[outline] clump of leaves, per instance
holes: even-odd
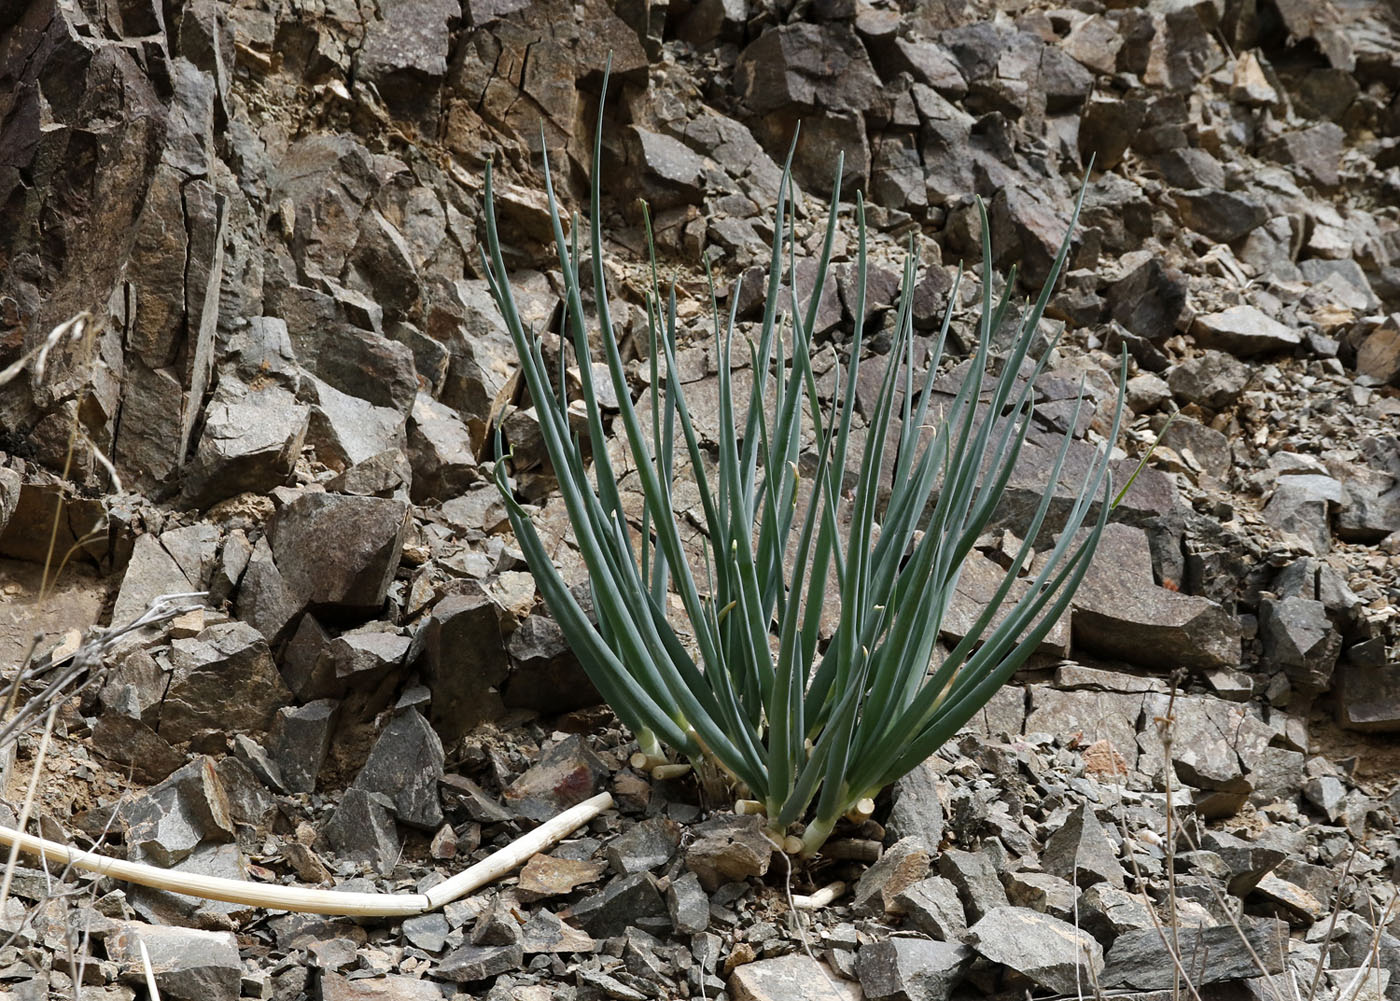
[[[676,291],[663,297],[654,262],[647,301],[650,347],[649,428],[637,410],[614,333],[603,266],[592,266],[597,335],[645,502],[639,525],[628,523],[609,453],[594,380],[577,242],[567,241],[545,158],[545,186],[566,293],[565,326],[576,357],[592,464],[571,427],[561,354],[558,388],[552,385],[539,338],[523,326],[506,275],[487,167],[485,273],[515,344],[546,448],[590,580],[594,622],[563,581],[498,461],[495,474],[510,520],[545,601],[592,680],[653,761],[666,745],[698,765],[721,770],[750,808],[765,814],[770,835],[791,852],[815,853],[844,815],[867,816],[876,794],[922,762],[966,723],[1019,668],[1064,612],[1094,553],[1111,506],[1107,446],[1093,461],[1054,543],[1015,602],[1007,602],[1045,523],[1071,440],[1066,434],[1040,502],[1001,584],[961,641],[935,664],[936,643],[964,561],[999,506],[1036,410],[1031,386],[1046,360],[1028,361],[1034,333],[1070,245],[1068,233],[1040,297],[1024,315],[993,379],[992,335],[1010,321],[1012,276],[1000,301],[994,302],[989,227],[982,213],[982,314],[970,374],[949,403],[930,408],[956,296],[956,286],[920,387],[914,383],[913,296],[916,272],[912,254],[906,258],[886,367],[858,457],[850,446],[864,333],[867,238],[862,202],[856,200],[857,296],[846,371],[837,363],[831,406],[823,407],[813,371],[811,334],[838,224],[839,163],[814,287],[805,306],[782,280],[795,255],[789,156],[778,196],[763,318],[751,351],[752,391],[737,400],[731,374],[737,290],[724,317],[711,290],[719,387],[719,454],[706,456],[677,373]],[[687,560],[674,503],[678,441],[699,493],[704,566]],[[589,235],[593,262],[602,261],[600,206],[601,118],[594,145]],[[831,578],[840,620],[825,645],[818,635]],[[667,610],[671,593],[685,613],[678,629]],[[1122,409],[1121,389],[1109,442],[1116,440]],[[892,448],[893,476],[882,484],[885,455]],[[850,459],[854,491],[841,489]]]

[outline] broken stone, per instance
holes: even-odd
[[[866,998],[870,1001],[946,1001],[963,977],[963,970],[973,959],[973,951],[960,943],[901,938],[892,938],[862,946],[857,956],[856,971]]]
[[[635,926],[664,933],[669,927],[669,913],[654,876],[647,871],[615,879],[602,890],[586,897],[571,909],[572,919],[590,935],[596,938],[605,938],[623,934],[628,927]]]
[[[1173,668],[1184,665],[1200,670],[1238,665],[1240,654],[1239,628],[1233,616],[1207,598],[1167,590],[1154,582],[1146,532],[1116,522],[1105,529],[1092,564],[1073,600],[1073,626],[1076,642],[1095,652],[1148,667]]]
[[[415,640],[416,664],[432,694],[431,719],[436,729],[450,743],[481,722],[499,717],[505,710],[498,689],[510,670],[495,606],[478,581],[464,582],[460,593],[450,594],[437,603]]]
[[[119,813],[127,829],[127,843],[132,859],[166,867],[179,864],[205,841],[229,842],[234,839],[234,831],[227,796],[210,757],[201,756],[122,806]]]
[[[1219,411],[1235,402],[1249,380],[1250,372],[1246,366],[1230,355],[1217,351],[1207,350],[1204,354],[1189,358],[1171,367],[1166,374],[1167,382],[1173,394],[1184,403],[1196,403],[1210,410]]]
[[[1080,804],[1047,839],[1041,857],[1041,865],[1045,872],[1064,877],[1082,888],[1104,881],[1119,889],[1124,888],[1124,874],[1113,845],[1089,804]]]
[[[708,928],[710,919],[710,901],[694,872],[686,872],[671,882],[666,891],[666,902],[672,926],[678,934],[693,935],[703,932]]]
[[[1251,952],[1262,961],[1264,974],[1281,973],[1283,960],[1275,943],[1288,939],[1287,923],[1273,919],[1244,917],[1239,920],[1244,937],[1230,924],[1199,927],[1180,937],[1181,967],[1199,972],[1195,983],[1199,986],[1258,976],[1261,972]],[[1130,987],[1142,990],[1171,989],[1178,972],[1164,945],[1159,928],[1124,932],[1113,942],[1099,981],[1104,987]]]
[[[1079,989],[1078,985],[1093,982],[1105,967],[1102,946],[1087,933],[1062,920],[1022,908],[999,907],[991,910],[968,931],[975,940],[974,948],[985,958],[1014,970],[1040,987],[1060,993],[1071,993]]]
[[[607,766],[583,741],[579,735],[573,734],[546,749],[539,760],[502,791],[503,800],[518,816],[538,821],[544,821],[596,794],[609,774]]]
[[[239,731],[255,734],[266,732],[279,708],[291,700],[291,695],[277,670],[262,634],[247,624],[235,621],[211,625],[194,638],[173,640],[171,647],[172,672],[169,687],[161,707],[160,736],[173,743],[189,740],[200,730]]]
[[[241,577],[235,603],[235,610],[237,617],[259,631],[270,644],[279,644],[305,607],[305,600],[291,590],[277,566],[268,536],[264,534],[254,547]]]
[[[371,610],[380,608],[400,561],[406,527],[406,506],[402,501],[309,492],[301,494],[279,511],[272,532],[272,549],[279,570],[289,590],[313,605],[333,605],[347,608]]]
[[[231,932],[220,932],[145,924],[140,922],[123,922],[106,940],[110,957],[118,961],[133,978],[144,978],[147,969],[141,947],[143,943],[160,996],[175,1001],[237,1001],[241,993],[243,967],[235,937]]]
[[[940,941],[949,942],[960,941],[967,928],[963,907],[956,888],[951,881],[941,876],[932,876],[904,888],[894,899],[896,910],[905,916],[906,921],[920,931]]]
[[[465,944],[448,953],[435,967],[434,973],[437,977],[458,983],[471,983],[483,980],[520,967],[523,960],[523,950],[519,943],[503,945],[485,946]]]
[[[1331,548],[1331,515],[1343,499],[1342,485],[1331,477],[1314,474],[1281,476],[1262,513],[1264,519],[1267,523],[1292,536],[1312,555],[1324,555]]]
[[[1322,602],[1300,597],[1286,597],[1279,600],[1261,599],[1259,608],[1260,632],[1264,646],[1264,655],[1268,662],[1283,667],[1296,689],[1307,697],[1329,690],[1343,639],[1332,625]]]
[[[712,893],[724,884],[763,876],[769,868],[774,847],[762,830],[762,817],[721,815],[691,828],[693,839],[685,850],[686,866],[696,874],[705,890]]]
[[[968,919],[975,922],[994,910],[1007,907],[1009,902],[992,861],[985,854],[950,849],[939,852],[938,865],[940,874],[954,885],[964,905],[964,909]]]
[[[309,425],[310,410],[285,389],[273,384],[254,390],[235,379],[221,378],[205,411],[204,426],[193,459],[182,469],[183,503],[203,509],[242,492],[265,493],[287,481],[304,442]]]
[[[898,895],[906,889],[929,875],[929,845],[918,837],[907,837],[896,843],[883,853],[881,857],[862,874],[856,885],[852,902],[856,911],[882,914],[893,909]]]
[[[352,787],[343,793],[337,806],[323,827],[323,834],[338,853],[351,859],[368,863],[381,872],[389,872],[397,862],[401,851],[392,811],[393,802],[383,795]]]
[[[1400,664],[1392,664],[1370,667],[1353,664],[1345,664],[1340,672],[1337,713],[1340,724],[1351,730],[1389,733],[1400,732]]]
[[[680,843],[680,828],[675,822],[663,817],[655,817],[646,819],[630,828],[612,842],[606,850],[606,856],[614,872],[621,876],[655,869],[669,862],[674,855]]]
[[[1200,345],[1225,351],[1240,357],[1249,357],[1266,352],[1294,347],[1301,343],[1301,336],[1299,332],[1270,318],[1254,306],[1239,304],[1221,312],[1196,317],[1191,329],[1192,335]]]
[[[1192,191],[1177,191],[1173,197],[1183,225],[1219,243],[1230,243],[1244,236],[1267,220],[1269,213],[1263,204],[1251,195],[1216,189],[1200,189]]]
[[[730,994],[734,1001],[858,1001],[860,995],[856,986],[845,982],[836,977],[823,965],[806,955],[798,953],[782,957],[749,962],[735,968],[728,982]]]
[[[438,782],[442,775],[445,758],[441,739],[417,711],[407,710],[397,714],[381,732],[365,764],[354,781],[354,787],[385,795],[393,801],[396,815],[400,821],[421,829],[432,830],[442,823],[443,815],[438,794]]]
[[[415,504],[422,504],[430,500],[446,500],[461,493],[478,478],[475,456],[473,452],[468,428],[451,409],[421,392],[416,397],[407,427],[408,437],[408,455],[412,468],[411,498]]]
[[[1104,298],[1112,318],[1134,334],[1150,341],[1158,341],[1172,335],[1186,304],[1186,282],[1181,273],[1165,265],[1154,255],[1104,290]]]

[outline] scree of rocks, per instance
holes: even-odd
[[[685,0],[234,0],[37,0],[0,11],[0,369],[83,310],[89,331],[0,389],[0,670],[8,683],[37,629],[39,664],[62,661],[90,626],[130,624],[162,593],[207,591],[203,608],[124,638],[56,718],[29,824],[48,837],[183,871],[270,883],[423,892],[589,794],[611,791],[617,808],[478,895],[401,922],[265,912],[46,869],[22,857],[0,914],[0,994],[126,1001],[145,996],[144,943],[162,999],[184,1001],[486,998],[495,1001],[886,999],[912,1001],[1063,995],[1165,998],[1182,972],[1204,997],[1400,999],[1400,737],[1400,16],[1386,0],[1183,0],[1131,3]],[[514,451],[509,476],[566,576],[586,595],[581,561],[480,262],[484,164],[494,162],[504,247],[521,313],[556,360],[563,309],[540,168],[547,148],[565,211],[586,207],[585,177],[601,170],[612,309],[635,393],[648,379],[642,198],[685,336],[677,361],[703,447],[713,449],[721,420],[702,253],[745,332],[753,327],[783,160],[797,123],[797,294],[811,296],[833,162],[844,152],[843,222],[816,317],[823,386],[857,309],[852,202],[863,191],[872,232],[866,345],[886,351],[903,248],[919,253],[916,362],[924,364],[960,261],[968,265],[937,393],[955,392],[974,336],[982,197],[998,268],[1038,291],[1084,185],[1083,215],[1040,333],[1058,342],[1037,384],[1038,418],[994,524],[969,557],[943,631],[950,645],[969,627],[1019,544],[1063,432],[1073,434],[1072,468],[1108,433],[1119,351],[1130,355],[1119,485],[1154,443],[1073,603],[1026,668],[970,724],[809,864],[789,868],[748,819],[728,814],[687,779],[655,781],[626,765],[635,745],[600,702],[536,592],[494,486],[496,424]],[[5,758],[0,822],[15,824],[42,739],[32,727]],[[612,68],[601,164],[589,159],[607,59]],[[608,439],[625,502],[640,497],[625,447]],[[814,911],[789,903],[839,881],[846,892]],[[859,386],[858,449],[875,386]],[[51,552],[65,563],[52,588],[39,572]]]

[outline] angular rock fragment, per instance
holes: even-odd
[[[272,532],[272,547],[277,566],[289,590],[312,605],[332,605],[350,609],[375,610],[382,604],[402,555],[407,509],[402,501],[307,492],[297,497],[279,511]]]
[[[1276,942],[1287,940],[1289,933],[1285,923],[1274,919],[1245,917],[1240,919],[1244,937],[1230,924],[1192,929],[1190,934],[1180,937],[1181,952],[1180,961],[1184,968],[1199,971],[1197,986],[1255,977],[1261,973],[1250,951],[1262,960],[1265,974],[1276,974],[1282,971],[1282,960]],[[1164,946],[1160,929],[1152,928],[1122,933],[1113,943],[1098,982],[1105,987],[1129,987],[1144,990],[1171,989],[1177,975],[1176,966]]]
[[[270,644],[280,644],[306,605],[304,597],[293,592],[277,567],[268,535],[264,534],[254,547],[241,577],[235,601],[235,611],[239,619],[257,629]]]
[[[400,853],[400,844],[391,809],[392,801],[379,794],[352,787],[343,792],[336,808],[324,825],[322,833],[339,854],[355,860],[366,862],[382,872],[387,872],[396,864]]]
[[[287,390],[273,384],[254,390],[234,379],[221,377],[212,400],[205,409],[203,430],[193,458],[182,470],[183,502],[202,509],[242,492],[265,493],[286,482],[301,451],[309,425],[310,409]]]
[[[1344,499],[1341,483],[1331,477],[1315,474],[1281,475],[1274,490],[1262,512],[1264,520],[1269,524],[1293,537],[1312,555],[1324,555],[1331,547],[1331,526],[1332,514]]]
[[[609,772],[605,763],[575,734],[567,737],[546,750],[538,761],[502,791],[504,802],[520,816],[539,821],[544,821],[596,794]]]
[[[1208,409],[1218,411],[1232,404],[1243,390],[1250,377],[1249,369],[1231,355],[1207,349],[1202,355],[1190,357],[1167,370],[1166,380],[1173,394],[1184,403],[1196,403]]]
[[[991,910],[969,929],[969,935],[975,937],[975,950],[988,959],[1014,970],[1040,987],[1060,993],[1074,993],[1081,984],[1092,982],[1105,967],[1102,946],[1087,933],[1062,920],[1022,908],[1000,907]]]
[[[1165,265],[1154,255],[1105,289],[1103,295],[1111,316],[1134,334],[1152,341],[1159,341],[1174,333],[1177,320],[1184,310],[1186,299],[1185,278],[1181,273]]]
[[[729,978],[729,992],[734,1001],[856,1001],[861,996],[855,985],[851,985],[835,976],[823,965],[806,955],[798,953],[778,958],[765,959],[738,966]]]
[[[461,493],[479,477],[468,428],[452,410],[423,393],[418,393],[408,424],[408,457],[413,470],[411,498],[417,505],[432,499],[446,500]]]
[[[432,830],[442,823],[443,815],[437,788],[445,760],[442,742],[436,733],[417,711],[407,710],[397,714],[381,732],[365,764],[354,781],[354,787],[385,795],[393,801],[396,815],[401,822],[426,830]]]
[[[775,847],[762,832],[762,818],[754,816],[719,816],[692,827],[693,840],[685,847],[686,866],[699,877],[702,886],[712,893],[725,883],[740,881],[764,875],[768,870]]]
[[[182,862],[204,842],[231,842],[235,835],[227,796],[210,757],[201,756],[123,805],[118,814],[125,825],[128,848],[133,859],[167,867]]]
[[[963,969],[973,960],[973,951],[961,943],[928,941],[919,939],[891,938],[862,946],[857,957],[856,970],[865,998],[869,1001],[946,1001],[963,978]]]
[[[1277,600],[1264,598],[1260,602],[1260,631],[1264,646],[1264,656],[1269,663],[1282,667],[1297,690],[1305,696],[1316,695],[1330,688],[1333,673],[1342,644],[1342,637],[1333,626],[1322,602],[1300,597],[1287,597]]]
[[[1041,866],[1046,872],[1066,878],[1082,888],[1104,881],[1119,889],[1124,888],[1124,874],[1115,849],[1102,825],[1088,804],[1080,804],[1047,839],[1041,857]]]
[[[1230,243],[1244,236],[1267,220],[1269,213],[1262,203],[1251,195],[1216,189],[1199,189],[1174,193],[1176,206],[1184,226],[1220,243]]]
[[[938,866],[940,874],[955,886],[962,901],[968,920],[980,921],[987,913],[1009,906],[1005,890],[990,859],[985,854],[956,850],[943,850],[938,857]]]
[[[1400,664],[1393,663],[1374,667],[1346,664],[1340,672],[1337,714],[1340,725],[1352,730],[1387,733],[1400,732]]]
[[[669,928],[669,912],[658,886],[656,877],[647,871],[616,878],[603,889],[584,898],[571,909],[572,920],[594,938],[605,938],[622,934],[631,926],[663,933]]]
[[[232,933],[155,925],[138,922],[123,922],[106,939],[109,957],[118,961],[134,980],[144,977],[147,969],[141,948],[144,944],[160,997],[176,1001],[237,1001],[241,994],[243,967],[235,937]]]
[[[1196,317],[1191,329],[1192,334],[1198,343],[1242,357],[1248,357],[1276,350],[1291,348],[1301,343],[1301,333],[1269,317],[1254,306],[1239,304],[1221,312]]]
[[[894,899],[896,909],[905,916],[905,921],[925,934],[944,942],[960,941],[967,928],[963,907],[956,888],[951,881],[941,876],[932,876],[904,888]]]
[[[275,665],[262,633],[243,622],[226,622],[209,626],[194,638],[173,640],[170,658],[173,667],[169,687],[161,707],[160,736],[174,744],[189,739],[204,729],[259,734],[267,731],[278,709],[292,699]]]
[[[929,845],[917,837],[907,837],[896,843],[883,853],[881,857],[862,874],[856,885],[852,903],[858,913],[866,912],[880,915],[894,909],[898,895],[906,889],[929,875]]]
[[[1240,655],[1238,623],[1224,609],[1204,597],[1167,590],[1154,583],[1145,531],[1113,523],[1107,527],[1086,577],[1073,599],[1073,626],[1076,642],[1093,651],[1147,667],[1174,668],[1184,666],[1200,670],[1238,665]]]
[[[479,583],[467,581],[462,593],[448,595],[437,604],[415,643],[416,662],[433,694],[431,716],[434,726],[449,741],[461,736],[481,721],[498,717],[505,710],[498,689],[510,669],[494,604]]]

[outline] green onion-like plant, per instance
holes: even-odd
[[[736,399],[731,372],[737,289],[723,317],[710,282],[719,389],[718,454],[700,442],[678,378],[676,293],[663,297],[653,258],[648,296],[650,384],[634,399],[609,313],[600,224],[601,111],[591,184],[592,311],[584,308],[576,218],[567,240],[546,162],[544,179],[566,296],[558,373],[545,363],[539,338],[523,325],[507,278],[487,168],[484,270],[520,357],[523,376],[591,585],[592,618],[575,599],[508,483],[503,456],[494,469],[513,528],[547,605],[597,689],[637,737],[647,761],[664,762],[662,743],[710,774],[726,776],[743,809],[766,815],[766,831],[791,853],[816,853],[842,816],[867,817],[878,792],[914,768],[959,730],[1020,667],[1064,612],[1090,561],[1111,508],[1107,445],[1091,465],[1052,547],[1030,566],[1031,546],[1044,527],[1071,439],[1067,433],[1022,544],[993,597],[950,652],[935,647],[964,562],[997,508],[1032,424],[1034,379],[1046,362],[1029,358],[1033,336],[1070,245],[1068,234],[1036,303],[1014,324],[1009,291],[994,302],[988,222],[982,213],[982,310],[971,372],[951,400],[931,407],[957,286],[919,386],[914,378],[913,255],[907,256],[884,373],[859,451],[850,449],[864,330],[867,249],[863,205],[857,197],[857,300],[845,374],[837,363],[830,407],[824,407],[813,366],[811,334],[838,224],[839,161],[814,288],[803,304],[791,279],[795,243],[789,156],[778,195],[763,317],[749,348],[753,387],[747,400]],[[644,501],[638,524],[628,520],[609,452],[590,357],[601,348]],[[678,439],[698,491],[703,555],[688,560],[674,503]],[[571,338],[592,462],[572,427],[562,359]],[[997,368],[992,362],[993,332],[1016,331]],[[824,643],[820,629],[828,601],[840,615]],[[1108,444],[1116,440],[1122,409],[1121,387]],[[596,312],[597,332],[590,346],[588,312]],[[1015,602],[1007,601],[1019,577],[1025,582]],[[855,487],[843,489],[849,459]],[[892,477],[881,473],[892,450]]]

